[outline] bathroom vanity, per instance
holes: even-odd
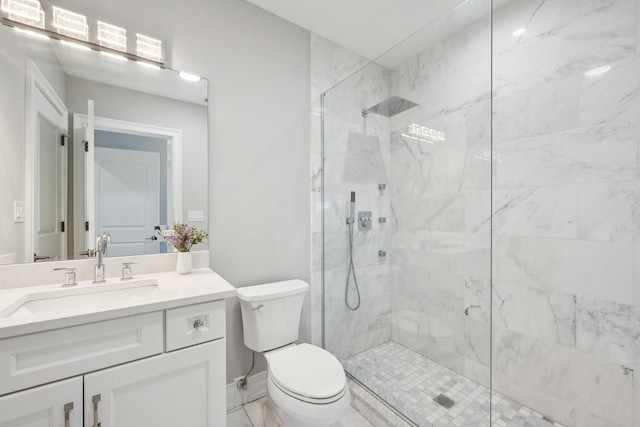
[[[225,404],[225,298],[235,295],[235,288],[210,269],[196,269],[191,275],[180,276],[174,272],[153,274],[126,281],[114,277],[103,284],[81,283],[75,286],[47,285],[0,290],[0,426],[128,427],[225,426]]]

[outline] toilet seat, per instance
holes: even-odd
[[[275,381],[274,381],[273,377],[269,377],[269,382],[270,382],[283,393],[290,397],[291,397],[300,401],[314,405],[327,405],[333,403],[342,399],[347,392],[347,388],[345,387],[337,394],[331,397],[323,399],[317,399],[296,393],[288,389]]]
[[[342,365],[332,354],[321,348],[308,344],[301,344],[283,348],[270,352],[267,357],[268,361],[269,377],[273,384],[284,393],[299,400],[313,404],[326,404],[334,402],[343,397],[346,392],[346,377]]]

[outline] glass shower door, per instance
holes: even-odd
[[[491,34],[489,1],[467,1],[378,59],[370,63],[324,94],[324,166],[323,209],[325,347],[340,359],[349,375],[409,420],[419,426],[482,425],[490,424],[491,262]]]

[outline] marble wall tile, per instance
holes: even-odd
[[[388,282],[389,270],[389,265],[385,265],[362,268],[356,270],[361,296],[363,299],[374,300],[386,300],[390,306],[391,302],[390,297],[390,287]],[[344,305],[344,298],[347,273],[347,269],[345,265],[344,268],[325,271],[325,304],[329,307]],[[350,283],[350,292],[353,288],[353,279],[351,276]]]
[[[581,0],[547,1],[538,3],[525,0],[515,0],[506,2],[501,6],[494,5],[493,12],[493,35],[494,51],[499,52],[546,33],[558,27],[562,27],[581,15]],[[520,28],[526,28],[526,32],[518,37],[513,37],[513,32]]]
[[[491,345],[491,325],[483,321],[479,322],[474,320],[466,316],[463,320],[464,339],[463,344],[464,354],[466,359],[488,367],[490,365]]]
[[[493,191],[493,232],[498,235],[548,237],[574,239],[578,237],[578,192],[575,186],[554,186],[550,187],[532,187]]]
[[[353,252],[354,264],[357,268],[361,268],[371,266],[376,266],[386,263],[385,259],[378,256],[378,251],[387,248],[388,240],[386,230],[378,231],[374,230],[364,231],[359,231],[354,226],[353,237]],[[348,256],[349,252],[349,236],[346,225],[343,230],[333,231],[325,231],[324,236],[324,252],[325,250],[324,263],[325,269],[345,268],[348,264],[349,260]],[[315,233],[312,235],[314,248],[320,246],[323,238],[322,233]],[[321,258],[313,257],[314,264],[312,268],[317,271],[321,270]]]
[[[394,224],[402,224],[403,227],[415,230],[424,230],[461,232],[465,230],[465,201],[464,194],[456,193],[451,194],[441,194],[414,196],[404,196],[392,197],[391,201]]]
[[[625,367],[570,348],[497,328],[494,328],[494,383],[497,391],[522,402],[535,402],[534,407],[544,407],[546,415],[564,424],[576,425],[575,418],[577,411],[595,414],[614,425],[632,425],[632,409],[633,389],[632,372]]]
[[[633,380],[635,387],[635,393],[633,402],[635,411],[634,416],[634,427],[640,427],[640,378],[638,378],[638,370],[636,369],[633,374]]]
[[[621,304],[606,302],[578,296],[577,301],[577,348],[583,351],[597,355],[605,359],[640,371],[640,366],[637,365],[637,356],[640,352],[640,309],[632,305]]]
[[[617,0],[614,6],[594,8],[548,31],[534,35],[529,29],[529,25],[524,25],[528,30],[514,46],[498,52],[495,58],[495,67],[497,71],[497,85],[498,96],[536,87],[542,83],[574,76],[581,76],[590,69],[614,62],[635,53],[636,36],[635,13],[635,0]],[[545,2],[550,7],[540,8],[537,12],[552,12],[548,9],[555,8],[557,12],[562,12],[568,2]],[[576,13],[569,12],[569,16]]]
[[[635,122],[620,122],[557,133],[495,145],[494,152],[503,159],[496,163],[496,186],[500,188],[609,181],[620,181],[634,179],[636,174],[636,129]]]
[[[578,231],[580,239],[595,240],[640,241],[640,181],[635,181],[622,182],[601,183],[578,186]]]
[[[419,265],[406,265],[397,272],[399,278],[394,285],[393,294],[398,298],[408,298],[435,306],[441,307],[443,309],[460,314],[463,313],[465,277],[454,273],[440,270],[431,270]]]
[[[312,94],[311,99],[319,98],[320,94],[328,90],[332,87],[369,63],[366,59],[322,37],[315,33],[311,32],[310,37],[310,61]]]
[[[513,284],[494,280],[493,287],[493,314],[492,321],[495,326],[536,338],[575,348],[576,344],[576,296]]]
[[[416,232],[403,228],[393,230],[391,243],[393,262],[395,266],[418,265],[437,270],[446,270],[466,276],[488,277],[490,270],[490,239],[488,235],[446,232],[420,231]]]
[[[585,126],[626,119],[640,117],[640,77],[637,71],[640,66],[640,55],[634,54],[616,62],[601,64],[612,66],[609,71],[596,76],[582,76],[580,88],[579,122],[581,126]]]
[[[482,236],[486,242],[490,242],[491,225],[491,216],[492,194],[492,190],[480,190],[476,191],[464,192],[465,200],[465,214],[466,232],[472,234],[477,234]]]
[[[465,278],[464,291],[464,298],[465,314],[468,319],[485,323],[490,325],[491,319],[491,283],[487,273],[487,277],[473,276],[468,276]]]
[[[634,299],[634,276],[633,245],[628,242],[605,242],[534,238],[504,237],[499,236],[494,240],[495,282],[513,283],[573,295],[582,295],[597,299],[624,304]]]
[[[511,141],[533,136],[547,134],[576,128],[578,124],[579,82],[576,78],[567,78],[560,80],[555,80],[538,86],[534,88],[528,88],[503,96],[494,97],[493,134],[493,143],[496,144],[507,141]]]
[[[370,61],[311,32],[310,41],[311,96],[311,158],[312,248],[311,313],[311,335],[313,343],[320,344],[322,339],[322,287],[321,278],[323,237],[321,226],[324,214],[327,228],[326,263],[329,268],[345,268],[346,250],[346,228],[343,223],[348,207],[341,203],[341,197],[348,197],[348,191],[359,190],[358,204],[370,203],[363,195],[376,194],[378,182],[363,183],[357,188],[344,188],[341,182],[330,181],[338,166],[340,177],[343,173],[348,153],[362,159],[349,159],[351,167],[373,164],[386,172],[389,159],[389,123],[374,117],[366,122],[361,119],[360,111],[365,102],[387,96],[389,75],[381,67],[372,66],[327,95],[325,109],[326,119],[325,140],[328,165],[333,175],[325,174],[327,193],[336,192],[323,207],[320,195],[322,150],[320,137],[321,127],[321,111],[320,95],[367,65]],[[384,286],[388,289],[387,279],[375,283],[376,290]],[[335,280],[328,273],[330,290]],[[375,335],[390,337],[390,327],[386,327],[388,333]],[[367,246],[366,239],[360,239],[360,244]],[[367,339],[360,339],[358,343],[367,343]],[[385,240],[378,231],[376,237]],[[353,350],[353,345],[344,345],[349,349]],[[372,141],[377,145],[364,144]],[[347,337],[350,343],[355,339]],[[356,136],[351,136],[350,132],[355,132]],[[366,260],[369,255],[362,255]],[[354,178],[362,178],[356,174]],[[382,209],[383,202],[378,208]]]

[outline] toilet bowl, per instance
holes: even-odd
[[[282,410],[285,416],[285,425],[306,426],[326,426],[338,420],[350,405],[350,394],[343,368],[337,359],[328,352],[318,347],[308,344],[300,344],[286,347],[264,353],[268,364],[267,381],[267,391],[273,405]]]
[[[340,418],[350,405],[350,393],[342,365],[332,354],[321,348],[310,344],[293,344],[298,337],[301,308],[309,285],[301,280],[287,281],[247,287],[238,289],[238,296],[241,302],[243,321],[245,345],[255,351],[262,352],[267,360],[267,395],[269,402],[286,427],[329,426]]]

